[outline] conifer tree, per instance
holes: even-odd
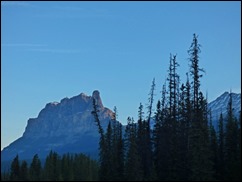
[[[199,60],[200,46],[198,43],[197,37],[194,33],[192,43],[190,48],[188,52],[190,56],[190,74],[192,78],[192,86],[191,86],[193,94],[192,95],[191,123],[191,128],[189,131],[189,152],[188,156],[189,160],[189,164],[191,168],[191,172],[189,174],[189,180],[210,180],[212,176],[211,167],[212,169],[212,164],[210,159],[209,146],[209,135],[207,115],[207,102],[204,98],[203,94],[200,91],[200,79],[203,75],[199,73],[205,71],[199,67]]]
[[[106,159],[107,153],[107,146],[105,138],[105,135],[99,119],[98,114],[99,110],[98,110],[96,102],[94,98],[93,99],[93,109],[92,113],[94,117],[96,123],[98,127],[99,135],[100,133],[99,148],[99,160],[100,166],[99,175],[99,179],[102,181],[108,180],[107,177],[108,170],[107,161],[107,157]]]
[[[28,167],[27,163],[24,159],[21,164],[20,171],[20,177],[21,181],[28,181],[29,180]]]
[[[121,122],[120,124],[117,120],[118,113],[117,115],[117,109],[115,105],[114,109],[114,113],[112,119],[112,158],[112,168],[113,172],[112,177],[113,175],[112,180],[117,181],[119,180],[123,180],[124,166],[124,143],[122,133],[122,127]]]
[[[62,179],[65,181],[72,181],[74,180],[73,167],[73,159],[70,155],[69,153],[65,154],[64,154],[61,159],[61,169]]]
[[[130,181],[139,181],[143,179],[143,175],[141,166],[140,155],[138,155],[137,136],[137,129],[135,124],[134,123],[133,119],[132,119],[129,117],[128,116],[127,122],[128,122],[125,130],[126,138],[126,148],[127,152],[125,166],[125,180]]]
[[[37,181],[41,180],[41,163],[39,157],[38,159],[38,154],[35,154],[30,165],[29,173],[30,175],[30,180]]]
[[[153,156],[154,160],[154,162],[156,173],[157,173],[163,164],[162,164],[161,160],[162,156],[161,157],[161,152],[163,149],[161,147],[161,136],[162,118],[161,104],[160,100],[158,100],[156,108],[155,118],[155,122],[153,134],[154,150]],[[159,179],[159,175],[157,174],[158,179]]]
[[[144,180],[145,161],[146,151],[147,150],[146,145],[147,140],[146,139],[146,132],[147,132],[146,128],[147,124],[143,117],[144,112],[143,111],[143,106],[141,102],[139,107],[138,114],[138,124],[137,129],[134,130],[137,132],[136,144],[137,142],[137,150],[138,150],[137,154],[139,155],[138,157],[140,161],[140,175],[141,175],[140,179],[143,180]]]
[[[232,95],[230,92],[230,96],[229,101],[227,109],[227,119],[225,135],[225,180],[239,180],[239,173],[241,172],[237,172],[242,170],[240,168],[239,170],[238,153],[239,153],[238,148],[238,142],[239,144],[238,137],[238,125],[237,121],[234,116],[232,105]]]
[[[193,34],[193,40],[190,49],[189,48],[188,53],[190,56],[190,73],[193,79],[192,83],[192,87],[193,95],[192,94],[193,102],[193,107],[195,110],[195,112],[198,108],[198,101],[200,86],[200,79],[198,79],[202,77],[202,73],[201,75],[200,72],[204,72],[204,70],[200,68],[199,67],[199,53],[201,52],[200,48],[201,46],[202,45],[198,44],[198,40],[196,39],[199,37],[195,35],[197,34]]]
[[[188,154],[189,138],[189,134],[191,119],[191,111],[190,92],[190,85],[188,75],[187,73],[187,79],[186,84],[182,84],[180,90],[181,90],[180,94],[179,107],[179,118],[178,123],[179,121],[178,138],[178,143],[179,153],[178,151],[179,167],[180,165],[178,172],[179,180],[188,180],[189,173],[190,167],[188,163]]]
[[[218,131],[218,179],[220,180],[224,180],[225,167],[224,154],[225,150],[224,152],[224,134],[225,136],[224,129],[224,123],[222,111],[219,118]]]
[[[209,146],[210,144],[209,151],[210,149],[210,154],[212,165],[212,171],[210,172],[214,173],[211,175],[213,175],[211,179],[218,179],[218,145],[216,132],[212,123],[212,118],[211,109],[209,112],[209,125],[210,139]]]
[[[155,174],[154,173],[154,166],[152,157],[153,155],[152,150],[151,133],[150,122],[152,113],[152,109],[154,100],[155,80],[155,78],[153,78],[153,79],[150,92],[149,93],[148,104],[148,108],[147,106],[148,112],[147,121],[144,121],[144,141],[144,151],[142,161],[143,161],[144,179],[145,180],[152,180]]]
[[[11,164],[10,176],[10,180],[12,181],[16,181],[20,179],[20,168],[18,156],[17,154],[16,156],[13,160]]]
[[[45,180],[49,180],[54,181],[60,180],[62,179],[61,170],[61,161],[59,156],[56,152],[50,151],[49,155],[46,157],[44,169]]]
[[[238,178],[241,182],[241,110],[239,114],[238,127],[238,168],[237,172],[238,176]]]

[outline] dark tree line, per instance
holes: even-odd
[[[60,156],[55,152],[51,151],[46,158],[43,167],[39,158],[37,154],[33,157],[32,161],[29,166],[25,160],[21,161],[19,160],[18,155],[12,160],[10,171],[1,174],[1,180],[4,181],[94,181],[98,180],[98,170],[99,168],[97,162],[82,154],[65,154]]]
[[[156,105],[156,112],[152,118],[152,108],[154,100],[155,79],[153,79],[151,90],[149,94],[147,118],[144,117],[144,111],[143,106],[140,102],[138,113],[138,120],[136,123],[132,118],[128,117],[127,124],[124,135],[119,135],[115,134],[116,129],[116,116],[109,124],[105,134],[98,118],[98,109],[95,100],[93,100],[94,109],[93,114],[99,130],[100,136],[100,167],[99,174],[100,180],[127,180],[131,181],[138,180],[172,180],[197,181],[220,180],[241,180],[241,116],[239,119],[235,118],[233,111],[231,93],[226,116],[225,117],[221,114],[219,122],[219,130],[217,134],[211,122],[211,111],[208,110],[207,99],[200,89],[201,84],[200,79],[204,70],[199,67],[199,62],[200,46],[196,35],[194,33],[192,44],[188,51],[189,57],[189,65],[190,69],[187,75],[186,83],[181,84],[177,70],[179,66],[176,55],[170,55],[170,62],[168,72],[168,78],[162,88],[162,96]],[[116,170],[112,156],[116,156],[119,155],[121,170]],[[120,154],[116,150],[114,143],[122,143],[119,148]],[[151,130],[151,119],[155,122],[154,126]],[[119,179],[114,177],[119,175]],[[121,126],[119,129],[121,134]]]
[[[191,46],[188,51],[189,59],[189,71],[187,74],[186,82],[180,84],[180,78],[177,70],[179,66],[176,55],[170,55],[170,59],[167,79],[162,87],[161,96],[156,105],[156,111],[152,116],[153,110],[155,85],[155,79],[153,79],[147,105],[147,116],[145,117],[144,107],[141,102],[138,111],[138,119],[135,123],[134,118],[128,117],[125,130],[117,120],[117,109],[115,106],[113,117],[109,122],[105,132],[103,128],[98,115],[99,111],[95,99],[93,99],[93,115],[100,135],[99,146],[99,161],[97,162],[82,154],[76,155],[67,154],[60,156],[54,152],[50,152],[45,161],[43,168],[37,154],[34,157],[29,167],[26,161],[20,162],[17,155],[14,159],[9,173],[2,173],[1,180],[12,180],[39,181],[43,180],[54,181],[94,180],[107,181],[149,181],[153,180],[160,181],[209,181],[213,180],[226,181],[236,181],[241,180],[241,112],[239,118],[236,118],[232,106],[232,97],[231,93],[226,116],[220,115],[218,132],[216,132],[212,124],[211,111],[208,110],[207,99],[200,89],[201,84],[200,79],[204,70],[199,67],[199,62],[200,46],[196,35],[194,34]],[[155,124],[151,128],[151,123]]]

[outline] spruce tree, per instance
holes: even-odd
[[[148,104],[148,108],[147,106],[148,112],[147,121],[144,121],[144,138],[145,136],[144,143],[144,154],[142,159],[144,167],[143,169],[144,171],[144,180],[152,180],[155,174],[154,173],[154,166],[152,156],[153,156],[152,149],[151,133],[150,122],[152,113],[152,109],[154,100],[155,80],[155,78],[154,77],[152,83],[151,88],[149,93]]]
[[[201,51],[200,49],[201,45],[199,44],[198,43],[198,36],[195,35],[197,34],[193,34],[193,40],[189,50],[188,51],[189,57],[190,55],[189,61],[190,59],[190,73],[193,79],[192,84],[193,96],[192,94],[193,102],[193,107],[196,111],[198,108],[198,101],[200,86],[200,79],[198,79],[202,77],[202,73],[201,75],[200,72],[204,72],[204,70],[199,67],[199,55]]]
[[[240,176],[239,174],[241,169],[239,168],[238,155],[239,152],[238,147],[239,142],[238,139],[238,125],[237,121],[234,116],[232,105],[232,94],[230,93],[229,97],[229,101],[227,109],[227,119],[225,135],[225,180],[239,180]]]
[[[99,161],[100,165],[99,176],[99,180],[103,181],[108,180],[107,177],[108,170],[107,161],[107,157],[106,159],[107,153],[107,146],[105,138],[105,135],[99,119],[98,113],[99,111],[97,107],[96,101],[93,97],[93,109],[92,113],[94,117],[94,119],[98,127],[99,135],[100,133],[99,148]]]
[[[218,144],[216,132],[212,123],[212,118],[211,109],[209,112],[209,124],[210,140],[210,144],[209,142],[210,148],[209,146],[210,152],[210,157],[211,157],[210,159],[212,163],[212,170],[213,174],[211,175],[213,175],[211,179],[218,179],[218,166],[219,168],[218,163]]]
[[[117,113],[117,109],[118,108],[114,107],[114,112],[111,123],[112,127],[112,166],[113,166],[112,169],[113,172],[112,177],[113,175],[112,180],[116,181],[121,180],[123,180],[124,166],[124,143],[122,133],[122,125],[117,120],[118,115]]]
[[[237,172],[238,176],[238,178],[241,182],[241,110],[239,114],[238,127],[238,168]]]
[[[224,123],[222,111],[219,118],[218,133],[218,179],[220,180],[224,180],[225,166],[224,151],[225,153],[224,148],[224,139],[225,135],[224,130]]]
[[[62,179],[61,170],[61,162],[60,157],[56,152],[50,151],[49,155],[46,157],[44,169],[45,180],[49,180],[54,181],[60,180]],[[38,170],[38,167],[37,168]]]
[[[21,181],[28,181],[29,180],[28,167],[27,163],[24,159],[21,164],[20,171],[20,177]]]
[[[38,154],[35,154],[30,165],[29,173],[30,175],[30,180],[36,181],[40,181],[41,179],[41,163],[39,157],[38,159]]]
[[[153,156],[155,168],[157,175],[158,180],[159,178],[159,174],[158,172],[162,165],[163,165],[161,160],[162,156],[161,155],[161,151],[164,150],[160,147],[162,147],[161,142],[161,135],[162,119],[162,115],[161,104],[160,100],[158,100],[156,108],[155,117],[155,123],[153,133],[154,151]]]
[[[20,178],[20,166],[18,156],[17,154],[16,156],[13,160],[11,164],[10,176],[10,180],[13,181],[18,181]]]
[[[72,181],[74,180],[73,167],[73,160],[70,154],[68,153],[66,154],[64,154],[61,159],[61,169],[62,179],[65,181]]]
[[[203,94],[200,91],[200,79],[203,75],[199,73],[205,71],[199,67],[199,60],[200,46],[198,43],[197,37],[194,33],[192,43],[190,48],[188,51],[190,58],[189,57],[190,63],[190,74],[192,78],[192,84],[191,88],[193,93],[192,96],[191,122],[191,128],[189,131],[189,154],[188,154],[190,169],[191,167],[191,171],[189,174],[189,180],[210,180],[212,177],[212,164],[210,159],[209,146],[209,135],[207,115],[207,102],[204,98]]]
[[[132,119],[129,117],[128,116],[127,123],[128,121],[125,131],[126,138],[125,142],[127,154],[126,153],[125,172],[125,180],[130,181],[139,181],[143,180],[143,176],[140,158],[140,155],[138,155],[137,136],[137,129],[135,124],[134,123],[133,119]]]

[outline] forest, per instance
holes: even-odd
[[[55,152],[51,151],[42,166],[37,154],[33,158],[29,168],[26,161],[20,162],[17,155],[13,160],[9,172],[1,173],[1,180],[10,181],[40,181],[44,180],[59,181],[78,181],[82,180],[87,181],[143,181],[209,181],[213,180],[226,181],[241,181],[241,111],[238,119],[236,118],[232,106],[232,96],[230,96],[226,115],[220,114],[218,131],[215,130],[212,124],[212,114],[207,105],[207,98],[201,90],[201,81],[204,71],[199,65],[200,44],[198,42],[198,36],[194,33],[192,42],[188,51],[189,59],[189,70],[186,74],[187,78],[185,83],[180,83],[180,78],[177,69],[179,66],[176,55],[170,55],[169,65],[167,79],[162,87],[162,95],[154,107],[155,78],[152,82],[148,98],[147,113],[144,113],[144,107],[141,102],[138,111],[138,121],[134,121],[132,117],[127,117],[127,124],[125,128],[117,121],[117,107],[114,108],[114,114],[105,132],[99,119],[99,111],[95,99],[93,99],[93,109],[92,113],[100,136],[99,145],[99,160],[96,161],[82,154],[65,154],[60,156]],[[151,128],[151,122],[156,123]]]

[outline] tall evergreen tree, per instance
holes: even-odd
[[[179,180],[188,180],[188,179],[190,168],[188,161],[189,141],[189,135],[191,120],[191,107],[190,88],[190,84],[189,79],[187,73],[187,78],[186,85],[182,84],[180,90],[181,90],[180,94],[179,107],[179,120],[178,139],[178,143],[179,153],[178,151],[179,167],[180,165],[178,172]]]
[[[155,78],[153,78],[153,79],[150,92],[149,91],[149,96],[150,96],[148,100],[149,104],[148,102],[148,108],[147,106],[148,111],[148,115],[147,120],[148,127],[146,128],[150,128],[150,122],[152,113],[152,109],[154,100],[155,83]]]
[[[61,169],[62,179],[65,181],[72,181],[74,180],[74,176],[73,171],[74,171],[73,166],[73,160],[72,155],[71,157],[69,153],[66,154],[64,154],[61,159]]]
[[[238,129],[238,168],[237,172],[238,176],[238,178],[241,182],[241,110],[239,114]]]
[[[210,144],[209,150],[210,148],[210,153],[211,155],[210,154],[212,165],[212,169],[213,175],[211,179],[218,179],[218,144],[216,132],[212,123],[212,118],[211,109],[209,112],[209,125],[210,139],[209,146]]]
[[[30,165],[29,173],[30,175],[30,180],[36,181],[40,181],[41,179],[41,164],[40,160],[38,156],[38,154],[35,154]]]
[[[169,81],[169,88],[168,86],[169,94],[168,96],[169,100],[169,111],[170,111],[167,119],[168,129],[169,130],[167,138],[168,142],[167,150],[169,151],[168,164],[167,168],[168,170],[167,177],[168,175],[168,180],[177,180],[177,154],[178,150],[177,139],[178,141],[177,134],[177,96],[176,89],[177,85],[176,76],[177,78],[176,71],[177,65],[178,65],[176,61],[176,56],[174,56],[170,55],[170,61],[168,81]]]
[[[138,181],[143,180],[143,176],[141,164],[140,155],[138,155],[137,136],[137,129],[135,124],[134,123],[133,119],[132,119],[129,117],[128,116],[127,122],[128,122],[125,130],[126,138],[126,150],[127,150],[125,166],[125,180],[130,181]]]
[[[152,113],[152,109],[154,100],[155,80],[155,78],[153,78],[153,79],[150,92],[149,93],[148,104],[148,108],[147,106],[148,112],[147,121],[144,120],[143,125],[144,123],[144,139],[143,143],[144,147],[144,151],[142,161],[143,161],[144,179],[145,180],[152,180],[154,176],[154,166],[152,156],[153,156],[152,149],[151,133],[150,122]]]
[[[49,155],[46,157],[44,169],[45,180],[57,181],[62,179],[61,170],[61,162],[60,157],[56,152],[50,151]],[[38,161],[37,163],[39,163]],[[37,168],[38,170],[38,167]]]
[[[154,150],[153,156],[155,168],[157,174],[157,178],[159,179],[159,175],[158,172],[162,165],[163,165],[161,159],[162,159],[161,152],[164,149],[160,148],[162,147],[161,142],[161,135],[162,119],[162,115],[161,104],[160,100],[158,100],[156,109],[155,118],[155,122],[153,134]]]
[[[122,126],[117,120],[117,116],[118,116],[116,107],[114,107],[114,112],[112,120],[112,159],[112,168],[113,172],[112,177],[113,175],[112,180],[116,181],[121,180],[123,180],[124,166],[124,144],[122,132]]]
[[[22,161],[20,169],[20,177],[21,181],[28,181],[29,180],[28,167],[27,163],[24,159],[24,161]]]
[[[225,167],[224,154],[225,150],[224,152],[224,139],[225,135],[224,130],[224,123],[222,111],[219,118],[218,133],[218,179],[220,180],[224,180]]]
[[[196,39],[199,37],[195,35],[197,34],[193,34],[193,40],[190,49],[189,48],[188,53],[190,56],[190,73],[193,79],[192,84],[193,96],[192,94],[193,102],[193,107],[196,111],[198,108],[198,102],[200,86],[200,82],[199,78],[202,77],[202,73],[201,75],[200,72],[204,72],[204,70],[200,68],[199,67],[199,53],[201,52],[200,48],[201,46],[202,45],[198,44],[198,40]]]
[[[18,156],[18,154],[13,160],[11,164],[10,176],[10,180],[13,181],[18,181],[20,178],[20,166]]]
[[[179,65],[176,59],[176,55],[172,56],[171,54],[170,56],[170,61],[168,73],[168,79],[167,79],[169,82],[169,106],[170,114],[171,118],[176,118],[177,116],[178,99],[177,87],[179,90],[179,77],[177,73],[177,68]]]
[[[238,152],[238,142],[239,144],[238,137],[238,125],[237,121],[234,116],[232,105],[232,95],[230,92],[230,97],[227,110],[227,119],[225,135],[225,180],[239,180],[239,174],[241,170],[241,168],[239,171]]]
[[[107,160],[106,155],[107,157],[107,146],[105,138],[105,135],[99,119],[98,113],[99,111],[97,107],[96,101],[97,100],[93,99],[93,109],[92,113],[94,117],[96,123],[98,127],[99,135],[100,133],[99,148],[99,160],[100,166],[99,175],[99,179],[102,181],[108,180],[108,174],[107,176],[108,171]]]
[[[107,181],[112,180],[113,180],[114,170],[113,157],[113,151],[112,134],[112,129],[110,121],[109,120],[108,128],[107,126],[107,131],[105,135],[105,139],[106,147],[104,155],[104,165],[102,166],[103,168],[103,172],[106,172],[102,174],[106,179]]]
[[[200,78],[203,75],[199,73],[205,71],[199,67],[199,60],[200,46],[198,43],[197,37],[194,33],[192,43],[190,48],[188,52],[190,56],[190,74],[192,77],[192,86],[191,86],[193,94],[192,94],[191,127],[189,134],[189,164],[191,168],[191,172],[189,174],[189,180],[210,180],[212,177],[212,164],[210,159],[209,146],[209,134],[207,116],[207,101],[205,100],[203,95],[200,91]]]

